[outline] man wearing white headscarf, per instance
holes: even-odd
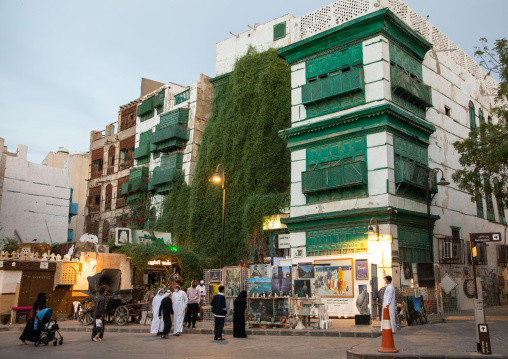
[[[174,336],[179,336],[182,331],[183,333],[183,323],[185,315],[185,311],[187,304],[188,299],[186,293],[180,290],[180,285],[177,283],[175,283],[174,288],[174,292],[172,296],[172,300],[174,316]]]
[[[162,288],[160,288],[157,293],[154,297],[152,303],[152,312],[151,333],[153,334],[157,333],[157,336],[161,335],[162,331],[163,331],[164,323],[159,317],[159,310],[162,299],[162,296],[164,292]]]

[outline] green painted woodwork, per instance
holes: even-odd
[[[307,113],[307,119],[317,117],[336,112],[360,105],[365,104],[365,94],[362,92],[356,92],[356,93],[337,96],[329,97],[323,100],[309,103],[305,106]]]
[[[148,167],[139,167],[137,168],[131,169],[129,176],[128,189],[129,193],[140,191],[145,191],[147,188],[147,186],[149,171]]]
[[[302,173],[302,192],[305,194],[337,189],[344,187],[351,187],[357,185],[367,185],[367,167],[365,161],[360,161],[348,164],[342,164],[326,168],[307,171]]]
[[[367,14],[325,31],[282,48],[278,50],[278,54],[290,64],[301,61],[310,60],[312,56],[318,56],[327,51],[335,51],[361,42],[366,39],[381,35],[396,43],[419,60],[423,60],[427,51],[431,49],[432,45],[400,19],[386,7],[377,11]]]
[[[132,193],[127,196],[127,205],[133,205],[138,204],[141,200],[142,195],[141,192],[135,192],[137,193]]]
[[[490,194],[486,194],[486,203],[487,215],[487,219],[491,221],[495,221],[495,215],[493,202],[492,195],[490,192]],[[487,182],[490,181],[490,177],[488,175],[484,174],[483,177],[485,185],[486,185]]]
[[[148,115],[151,111],[153,116],[154,105],[153,104],[154,96],[151,96],[143,101],[137,108],[137,116],[142,117],[140,116]]]
[[[151,129],[149,130],[144,132],[140,134],[139,143],[139,144],[143,144],[150,143],[152,135],[152,131]]]
[[[311,231],[306,232],[306,244],[307,256],[340,254],[364,252],[368,252],[368,237],[365,233],[367,227],[363,225],[359,226],[344,226],[336,228]]]
[[[431,262],[429,244],[428,230],[429,229],[405,226],[398,226],[399,257],[401,262],[408,262],[412,263],[421,262]]]
[[[424,118],[426,108],[432,107],[432,102],[431,87],[423,84],[420,80],[412,76],[401,67],[392,64],[390,68],[391,83],[392,93],[397,95],[402,100],[407,103],[411,104],[424,111],[418,111],[417,115]],[[412,106],[403,106],[408,108],[408,110],[415,112]],[[423,112],[423,116],[419,115]]]
[[[150,143],[140,143],[138,148],[137,146],[134,151],[134,159],[139,160],[144,157],[148,157],[149,159],[150,151]]]
[[[171,125],[167,127],[156,130],[153,134],[152,139],[152,144],[155,144],[157,147],[157,151],[165,152],[183,148],[185,147],[186,143],[189,139],[189,129],[186,127],[177,124],[175,125]]]
[[[485,119],[484,114],[482,109],[479,109],[479,121],[480,125],[483,123],[485,123]]]
[[[366,136],[350,138],[335,142],[307,148],[307,169],[309,170],[302,173],[302,192],[307,195],[308,203],[312,203],[356,197],[362,197],[367,196],[367,185],[366,146]]]
[[[190,89],[187,89],[182,92],[175,95],[175,106],[188,100],[189,100],[190,96]]]
[[[129,184],[130,183],[126,182],[124,183],[123,183],[121,187],[121,191],[122,195],[130,193],[129,192]]]
[[[174,168],[169,168],[165,169],[162,169],[157,172],[153,174],[152,178],[150,180],[150,184],[157,187],[159,185],[171,182],[173,182],[178,179],[182,177],[183,173],[184,172],[180,169]]]
[[[394,134],[399,134],[412,137],[417,142],[428,145],[429,135],[435,131],[435,127],[430,123],[400,108],[390,104],[385,104],[363,109],[347,114],[335,116],[328,119],[283,130],[279,132],[280,136],[286,139],[288,147],[291,151],[307,148],[311,146],[339,141],[345,138],[387,131]]]
[[[393,143],[394,153],[420,163],[424,165],[428,165],[428,153],[427,146],[421,143],[410,140],[401,136],[395,135],[393,137]]]
[[[505,224],[506,224],[505,210],[504,207],[503,203],[496,195],[496,201],[498,209],[499,221],[500,223]],[[500,189],[499,188],[500,184],[498,178],[494,178],[493,182],[495,191]]]
[[[285,21],[274,25],[273,28],[273,41],[283,38],[286,36],[286,23]]]
[[[160,162],[160,168],[162,169],[175,168],[181,169],[183,164],[183,153],[181,152],[172,152],[174,153],[166,154],[162,155]]]
[[[477,126],[476,127],[475,109],[474,105],[471,101],[469,104],[469,116],[470,128],[471,130],[475,130]]]
[[[390,62],[394,63],[407,71],[414,76],[423,81],[422,66],[422,59],[418,59],[413,56],[408,52],[403,50],[400,46],[393,42],[389,42],[389,46]]]
[[[360,92],[364,91],[363,67],[356,67],[351,69],[343,70],[333,76],[331,76],[306,84],[301,87],[302,95],[302,103],[305,105],[319,102],[326,99],[339,97],[351,93]]]
[[[163,114],[160,117],[160,122],[159,126],[156,130],[160,128],[161,129],[168,127],[172,125],[181,124],[188,124],[189,116],[189,108],[179,108]]]
[[[363,63],[363,59],[362,44],[357,44],[351,47],[326,55],[324,55],[319,58],[306,62],[306,77],[307,79],[327,74],[346,68],[350,68]]]
[[[154,96],[153,101],[153,107],[156,108],[163,108],[165,95],[165,90],[163,90]]]

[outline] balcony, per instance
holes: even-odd
[[[306,105],[321,101],[330,98],[348,94],[351,93],[363,91],[364,87],[363,72],[363,67],[352,68],[350,71],[341,72],[336,75],[327,77],[302,86],[302,103]]]
[[[176,124],[160,129],[156,130],[153,134],[152,139],[152,143],[156,145],[157,151],[166,152],[172,151],[178,149],[185,148],[186,143],[189,139],[189,128]]]
[[[129,182],[122,184],[122,194],[130,193],[134,193],[140,191],[146,191],[148,186],[148,167],[140,167],[131,170],[129,177]]]
[[[188,89],[176,95],[175,96],[175,106],[186,101],[190,99],[190,89]]]
[[[336,166],[320,169],[308,171],[302,173],[302,192],[305,194],[342,188],[359,185],[367,185],[367,167],[365,161],[358,161],[350,164],[343,164]]]
[[[176,168],[165,168],[153,173],[152,177],[149,183],[149,189],[156,190],[158,194],[165,194],[169,192],[172,187],[172,183],[179,179],[183,177],[183,170]]]
[[[391,83],[393,91],[402,98],[419,107],[427,108],[432,107],[432,100],[431,87],[424,84],[411,75],[402,68],[393,64],[390,69]]]
[[[416,162],[400,158],[401,157],[395,157],[395,182],[397,186],[396,193],[400,192],[404,193],[409,188],[418,191],[420,195],[426,196],[426,183],[428,174],[430,170],[429,168]],[[429,190],[433,193],[437,193],[437,178],[433,178],[433,183]]]
[[[149,142],[145,143],[139,144],[139,147],[135,148],[134,151],[134,159],[138,160],[145,157],[150,156],[150,143]]]

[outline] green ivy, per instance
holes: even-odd
[[[187,248],[197,255],[194,259],[201,267],[217,267],[219,263],[221,230],[222,198],[222,187],[209,181],[219,163],[223,164],[226,172],[226,186],[225,265],[236,265],[240,259],[248,259],[251,248],[260,248],[259,242],[268,240],[262,232],[263,217],[279,213],[289,206],[290,176],[290,153],[284,140],[277,135],[279,131],[290,127],[291,86],[290,81],[291,70],[284,60],[278,57],[274,48],[260,54],[250,49],[247,55],[238,60],[226,83],[215,89],[213,112],[204,131],[194,178],[190,187],[182,183],[175,186],[165,199],[162,217],[158,220],[157,229],[171,232],[176,245]]]

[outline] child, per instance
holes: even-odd
[[[95,341],[102,341],[101,337],[100,339],[100,334],[101,334],[103,329],[102,324],[102,319],[101,321],[102,315],[103,314],[97,314],[95,324],[96,335],[95,336],[93,339]]]

